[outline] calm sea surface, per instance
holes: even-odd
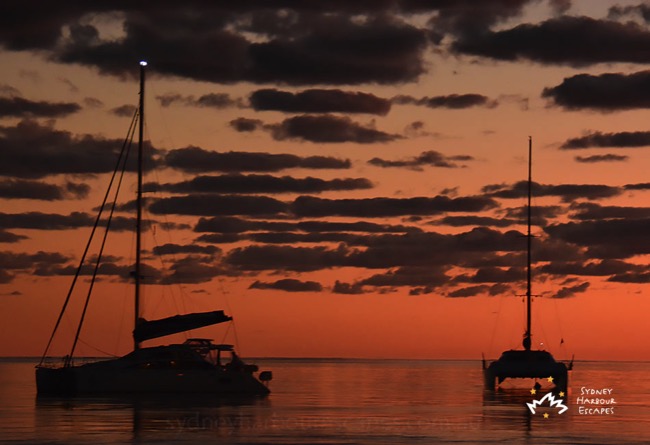
[[[97,444],[182,444],[205,443],[236,444],[524,444],[650,444],[650,363],[577,362],[570,378],[570,393],[563,399],[570,409],[561,414],[549,407],[539,408],[534,416],[524,404],[546,394],[543,390],[536,396],[509,392],[492,395],[483,393],[481,367],[479,361],[294,360],[266,359],[257,361],[260,368],[273,370],[272,394],[265,400],[220,402],[207,396],[201,400],[38,399],[35,393],[33,361],[0,359],[0,443]],[[586,397],[584,391],[611,389],[611,394]],[[586,409],[613,407],[613,413],[587,413]],[[591,405],[579,397],[602,399],[599,405]]]

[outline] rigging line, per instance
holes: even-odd
[[[559,331],[561,341],[560,342],[560,350],[564,353],[566,350],[564,346],[564,336],[562,330],[562,323],[560,318],[559,311],[557,305],[557,298],[553,298],[553,302],[555,314],[556,314],[558,331]]]
[[[169,290],[171,297],[171,301],[174,308],[177,313],[181,313],[178,306],[177,300],[174,295],[173,286],[164,286],[162,290]],[[162,271],[168,270],[168,262],[164,259],[162,254],[158,254],[157,256],[160,263]],[[160,245],[159,244],[155,235],[155,233],[152,233],[152,237],[156,246]],[[156,312],[162,303],[162,299],[160,299],[157,306],[154,309],[152,313]],[[173,257],[173,262],[176,263],[176,255],[172,255]],[[183,312],[187,312],[185,307],[186,306],[182,305]],[[176,283],[176,284],[180,289],[180,284]],[[183,302],[183,298],[178,298]],[[180,290],[181,294],[182,294],[182,289]],[[187,339],[188,338],[186,334]]]
[[[225,343],[227,337],[231,327],[233,323],[232,324],[232,319],[231,322],[227,324],[227,328],[222,338],[221,342],[222,344]],[[238,351],[239,349],[239,348],[237,344],[235,345]],[[240,352],[241,354],[241,351]]]
[[[105,355],[111,357],[117,357],[119,356],[105,351],[92,345],[85,341],[81,338],[79,338],[79,342],[80,342],[85,345],[92,349]]]
[[[128,156],[130,149],[128,149],[124,157],[124,161],[121,173],[118,180],[110,212],[107,220],[103,238],[97,257],[86,299],[84,305],[78,326],[74,341],[69,355],[69,359],[73,357],[80,334],[85,318],[87,310],[98,272],[109,232],[112,220],[117,204],[117,200],[127,166]],[[129,148],[132,146],[129,143]]]
[[[135,129],[135,124],[137,117],[137,111],[135,111],[128,131],[120,152],[117,163],[112,175],[89,238],[81,258],[65,300],[52,332],[38,366],[42,364],[48,352],[54,337],[59,327],[61,321],[69,303],[71,296],[81,272],[84,263],[92,242],[95,233],[100,221],[103,211],[108,199],[114,181],[117,174],[120,169],[120,165],[126,149],[133,137]]]
[[[542,332],[542,338],[547,342],[545,343],[550,344],[549,336],[548,338],[547,336],[544,329],[544,325],[545,324],[541,323],[541,317],[538,315],[540,311],[539,312],[539,307],[536,311],[536,319],[537,325],[539,325]]]
[[[228,293],[224,286],[221,277],[218,281],[219,285],[221,288],[221,294],[223,295],[226,306],[229,313],[233,314],[232,308],[228,297]],[[234,315],[231,320],[232,327],[235,344],[236,348],[242,353],[243,352],[239,349],[240,345],[238,339],[237,330]],[[230,324],[228,328],[230,330]]]
[[[185,300],[183,297],[183,290],[179,283],[176,283],[177,286],[181,295],[177,298],[174,292],[174,286],[165,286],[163,289],[169,290],[171,302],[176,313],[187,312],[187,309],[185,305]],[[158,185],[153,190],[154,193],[160,193],[160,185],[161,183],[160,178],[156,169],[152,169],[154,175]],[[168,270],[168,263],[164,260],[162,254],[157,255],[163,271]],[[148,141],[152,140],[147,122],[144,122],[146,136]],[[167,214],[163,214],[162,217],[165,223],[169,228],[169,219]],[[152,231],[152,237],[156,246],[159,245],[154,231]],[[154,309],[153,314],[157,311],[161,304],[164,298],[164,294],[162,299],[159,300],[158,305]],[[172,253],[172,261],[175,265],[178,261],[176,255]],[[172,241],[169,229],[166,231],[170,245]],[[179,308],[178,300],[180,300],[182,312]],[[144,211],[148,216],[149,214],[145,207]]]
[[[498,297],[497,317],[496,318],[495,324],[494,324],[491,336],[488,349],[488,354],[491,352],[494,341],[494,339],[496,335],[496,331],[499,325],[499,321],[501,313],[501,308],[503,300],[503,297]]]

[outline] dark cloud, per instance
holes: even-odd
[[[195,254],[199,254],[215,256],[221,253],[221,249],[214,246],[202,246],[193,244],[187,245],[181,245],[168,243],[163,245],[154,247],[152,250],[154,254],[159,255]]]
[[[56,214],[48,214],[40,212],[28,212],[17,214],[0,213],[0,227],[5,228],[17,228],[47,230],[63,230],[75,228],[93,226],[95,218],[85,213],[73,212],[68,215]]]
[[[451,278],[445,273],[446,267],[414,266],[407,266],[389,270],[388,272],[373,275],[358,282],[358,285],[364,286],[397,288],[398,287],[412,287],[421,286],[432,290],[448,283]]]
[[[4,84],[0,84],[0,95],[8,97],[14,97],[21,96],[21,94],[19,90],[10,85]]]
[[[599,75],[580,74],[564,79],[562,83],[554,87],[550,87],[543,90],[542,96],[553,101],[555,105],[571,110],[586,109],[592,109],[605,112],[619,110],[641,109],[650,108],[650,71],[643,71],[630,74],[610,73]],[[628,136],[634,139],[634,132]]]
[[[39,28],[41,36],[29,38],[23,31],[7,20],[9,28],[0,36],[0,40],[10,49],[46,49],[50,57],[61,62],[94,66],[104,73],[126,77],[133,69],[132,62],[145,57],[155,62],[156,71],[162,74],[213,82],[249,81],[258,83],[279,82],[296,85],[317,84],[333,84],[390,83],[416,80],[424,70],[423,57],[427,42],[426,32],[383,14],[376,8],[350,8],[339,2],[335,5],[303,8],[295,2],[281,2],[272,6],[255,2],[240,6],[218,2],[191,1],[182,4],[167,2],[157,3],[155,8],[145,5],[124,5],[120,13],[111,16],[115,26],[121,26],[125,35],[121,40],[103,40],[99,30],[90,24],[80,25],[79,18],[86,13],[100,13],[107,10],[120,11],[116,5],[91,5],[62,8],[49,18],[40,15],[8,14],[13,19],[18,15],[24,28],[28,24]],[[354,20],[347,12],[351,9],[368,10],[371,14],[363,21]],[[280,33],[277,24],[270,26],[269,21],[274,19],[287,25]],[[282,13],[288,13],[298,23],[292,24],[281,18]],[[250,28],[252,17],[259,28]],[[62,29],[70,31],[63,37]]]
[[[486,217],[471,215],[466,216],[446,216],[435,224],[455,227],[470,226],[501,227],[507,227],[521,223],[521,219],[496,218],[492,217]]]
[[[348,253],[348,249],[342,248],[331,250],[323,246],[311,247],[301,247],[268,245],[264,246],[252,245],[245,247],[232,249],[226,256],[226,262],[233,267],[243,270],[269,270],[305,272],[331,268],[345,264]]]
[[[385,115],[390,111],[391,105],[390,101],[368,93],[358,92],[348,92],[336,89],[311,89],[295,93],[273,89],[263,89],[253,92],[250,96],[250,102],[253,108],[258,111],[265,110],[272,110],[295,113],[329,113],[333,112],[350,113],[363,113]]]
[[[75,136],[66,131],[56,130],[50,126],[42,125],[34,121],[25,120],[12,127],[0,127],[0,176],[5,176],[23,178],[41,178],[49,175],[60,174],[87,174],[104,173],[113,171],[123,142],[119,140],[101,138],[89,135]],[[146,160],[148,165],[155,165],[154,161],[150,154]],[[134,169],[134,163],[129,165],[130,170]]]
[[[346,267],[369,269],[387,269],[350,284],[356,293],[372,288],[378,288],[381,292],[400,287],[410,287],[413,294],[429,293],[438,288],[470,284],[482,288],[473,288],[476,292],[491,295],[506,292],[525,280],[525,237],[518,231],[501,232],[485,228],[476,228],[467,232],[456,234],[440,234],[432,232],[411,232],[400,234],[358,234],[354,236],[337,232],[306,234],[325,237],[332,236],[330,247],[322,245],[310,247],[298,245],[306,235],[298,232],[255,232],[244,236],[264,244],[257,244],[234,248],[225,254],[224,261],[230,268],[241,271],[308,272]],[[548,239],[544,238],[534,238],[534,262],[543,265],[551,265],[557,262],[584,263],[585,259],[578,245],[570,244],[558,238]],[[611,271],[621,270],[630,272],[636,269],[616,269],[613,262],[608,266]],[[457,273],[457,268],[477,271],[471,274]],[[225,236],[232,236],[234,232],[223,230]],[[341,292],[346,290],[348,285],[342,285]],[[583,272],[573,269],[577,274]],[[554,273],[550,270],[544,273]]]
[[[231,120],[228,124],[238,132],[253,132],[259,129],[264,128],[264,122],[258,119],[253,119],[241,117]]]
[[[596,147],[614,147],[618,148],[637,147],[641,147],[650,146],[650,132],[646,131],[638,131],[636,132],[626,132],[610,133],[594,132],[581,137],[573,138],[569,139],[562,144],[560,148],[565,149],[582,149]]]
[[[610,7],[608,13],[608,17],[617,20],[623,18],[627,16],[639,16],[643,18],[647,23],[650,22],[650,5],[644,4],[638,4],[640,5],[626,6],[616,6]]]
[[[307,233],[289,232],[259,232],[246,235],[246,239],[259,243],[266,244],[287,244],[310,243],[333,243],[338,244],[340,243],[353,244],[360,236],[341,232],[311,232]]]
[[[0,281],[5,283],[12,282],[17,273],[29,273],[34,274],[40,269],[45,269],[63,264],[70,260],[69,258],[58,253],[46,252],[40,251],[36,253],[21,253],[5,251],[0,251],[0,270],[5,271],[0,276]]]
[[[580,156],[575,157],[576,162],[585,163],[615,162],[623,162],[628,160],[629,158],[628,156],[611,154],[606,154],[604,155]]]
[[[275,140],[295,139],[318,143],[341,143],[345,142],[366,143],[382,143],[400,139],[401,135],[385,133],[368,126],[364,126],[351,120],[350,118],[331,115],[299,115],[285,120],[279,124],[268,126]]]
[[[526,272],[522,266],[510,267],[485,266],[479,268],[473,275],[456,277],[456,282],[488,283],[512,283],[523,282],[526,277]]]
[[[650,236],[647,229],[650,222],[650,218],[641,218],[637,219],[629,219],[593,220],[550,225],[544,229],[552,237],[586,248],[588,253],[592,258],[615,259],[622,259],[650,253]]]
[[[197,232],[206,232],[230,234],[237,233],[242,233],[250,231],[268,230],[281,231],[291,231],[295,229],[295,224],[284,222],[275,222],[251,220],[230,216],[219,216],[211,218],[200,218],[194,229]]]
[[[244,172],[248,171],[261,172],[275,172],[292,168],[321,169],[350,169],[351,161],[332,157],[320,156],[301,157],[289,154],[278,154],[247,152],[219,152],[209,151],[196,147],[187,147],[169,151],[165,157],[165,166],[192,173],[219,171],[219,172]]]
[[[0,118],[5,117],[33,118],[36,117],[48,117],[53,118],[60,117],[64,117],[79,111],[82,107],[76,103],[58,103],[42,101],[33,101],[18,97],[0,97]]]
[[[125,104],[117,107],[110,110],[111,113],[119,117],[133,117],[137,110],[137,106]]]
[[[28,237],[21,235],[15,234],[11,232],[9,232],[3,229],[0,229],[0,243],[16,243],[28,238]]]
[[[568,298],[576,296],[576,294],[586,292],[590,286],[590,282],[584,282],[578,285],[572,286],[564,287],[557,291],[557,293],[552,297],[561,299],[564,298]]]
[[[95,224],[96,217],[80,212],[73,212],[68,215],[56,214],[48,214],[40,212],[27,212],[18,214],[0,213],[0,228],[14,228],[44,230],[64,230],[73,229],[81,227],[91,227]],[[113,216],[111,222],[111,230],[118,231],[131,231],[135,229],[135,218],[119,216]],[[143,222],[143,230],[149,230],[155,222],[154,221],[146,219]],[[100,226],[106,226],[106,219],[101,219]]]
[[[270,221],[248,220],[236,217],[214,217],[212,218],[200,218],[194,230],[198,232],[227,233],[241,233],[255,231],[298,232],[314,233],[333,232],[355,232],[378,233],[398,233],[421,232],[421,229],[411,226],[383,224],[379,224],[363,221],[347,222],[314,221],[284,222]]]
[[[174,193],[221,193],[242,194],[265,193],[269,194],[286,193],[320,193],[326,191],[341,191],[370,189],[374,185],[366,178],[350,178],[325,180],[313,177],[299,178],[287,176],[279,177],[268,175],[251,175],[231,174],[218,176],[197,176],[190,180],[179,183],[155,185],[147,185],[147,189],[157,189]]]
[[[641,183],[637,184],[628,184],[623,187],[627,190],[650,190],[650,183]]]
[[[260,196],[242,196],[197,194],[184,196],[162,198],[152,202],[149,206],[149,211],[154,214],[175,214],[205,216],[230,215],[255,215],[259,216],[283,214],[289,210],[289,206],[285,203],[268,197]]]
[[[88,194],[91,188],[86,184],[80,184],[69,182],[62,186],[39,181],[16,179],[0,179],[0,198],[7,199],[57,200],[67,199],[68,198],[78,199],[85,198]]]
[[[486,294],[492,296],[500,294],[504,294],[511,290],[511,288],[504,284],[500,284],[488,285],[482,284],[484,285],[478,285],[463,287],[447,293],[446,297],[455,298],[464,298],[477,296]]]
[[[580,202],[578,203],[573,203],[570,207],[572,219],[583,220],[624,219],[629,219],[650,218],[650,208],[646,207],[605,206],[593,203],[588,203]]]
[[[474,0],[401,0],[398,5],[404,12],[416,13],[437,12],[430,21],[431,27],[430,39],[435,43],[439,43],[445,33],[462,36],[479,34],[484,32],[492,26],[511,18],[519,16],[530,0],[496,0],[488,2],[478,2]]]
[[[532,194],[536,197],[553,196],[561,198],[563,202],[571,202],[580,198],[594,200],[614,197],[619,195],[623,192],[621,188],[603,185],[589,184],[574,184],[546,185],[533,182],[532,187]],[[491,197],[507,199],[517,199],[526,197],[528,192],[528,181],[521,181],[511,185],[489,185],[482,188],[482,192]]]
[[[642,267],[618,260],[608,259],[593,261],[567,262],[557,261],[544,265],[539,269],[541,273],[563,276],[575,275],[580,276],[607,276],[640,271]]]
[[[547,225],[549,219],[553,219],[566,213],[566,209],[561,206],[542,206],[538,205],[531,208],[531,224],[534,226],[538,226],[543,227]],[[505,217],[511,220],[516,220],[520,224],[526,224],[528,216],[528,206],[522,206],[518,207],[505,209],[504,214]]]
[[[197,284],[211,281],[214,277],[229,274],[219,265],[215,264],[214,259],[210,256],[189,255],[189,256],[175,260],[168,270],[164,272],[156,284]]]
[[[86,97],[83,101],[84,105],[89,108],[93,108],[98,109],[103,107],[104,103],[100,100],[96,98],[90,97]]]
[[[347,283],[336,280],[334,285],[332,289],[332,293],[336,294],[353,295],[359,295],[365,293],[361,284],[355,283]]]
[[[221,233],[217,234],[208,234],[199,236],[196,240],[197,242],[219,244],[225,244],[234,243],[245,240],[246,236],[241,235],[232,233]]]
[[[445,168],[457,168],[461,166],[456,162],[470,161],[474,159],[470,156],[465,155],[455,156],[447,156],[439,152],[431,150],[431,151],[422,152],[420,155],[407,159],[395,161],[386,160],[378,158],[373,158],[367,163],[380,167],[403,167],[415,169],[419,169],[425,166],[429,166]]]
[[[290,292],[320,292],[324,289],[320,283],[312,281],[302,281],[294,279],[283,279],[270,283],[266,282],[262,282],[258,280],[251,284],[250,289],[267,289],[280,290]]]
[[[650,57],[645,49],[650,43],[650,32],[645,28],[633,22],[620,23],[615,21],[596,19],[584,16],[579,17],[563,15],[537,24],[522,24],[510,29],[467,34],[452,43],[452,52],[474,55],[501,60],[513,60],[526,59],[545,64],[564,64],[574,66],[582,66],[599,63],[619,62],[648,63]]]
[[[480,94],[449,94],[451,95],[441,96],[417,98],[409,96],[401,95],[393,98],[391,102],[398,104],[408,104],[424,106],[431,108],[464,109],[474,107],[482,107],[493,108],[497,106],[498,102]]]
[[[373,82],[384,84],[390,84],[416,80],[425,70],[423,59],[427,39],[425,31],[395,20],[384,17],[378,18],[371,17],[363,23],[356,23],[345,15],[323,15],[319,20],[311,23],[312,29],[302,37],[296,36],[292,39],[278,39],[263,43],[250,45],[249,55],[253,68],[251,73],[254,81],[265,82],[281,81],[291,84],[357,84]]]
[[[617,274],[607,280],[611,282],[628,283],[632,283],[645,284],[650,283],[650,272],[631,272],[627,273]]]
[[[177,104],[196,107],[222,109],[239,106],[241,101],[231,98],[229,94],[225,93],[211,93],[203,95],[197,98],[193,95],[185,96],[175,93],[163,94],[155,97],[163,107],[169,107],[170,105]]]
[[[0,269],[0,284],[5,284],[9,283],[13,280],[14,276],[14,275],[5,270]]]
[[[415,215],[435,215],[447,212],[476,212],[496,207],[496,202],[490,198],[484,197],[470,197],[450,198],[445,196],[405,198],[401,199],[393,198],[341,199],[336,200],[302,196],[295,200],[291,206],[294,214],[304,217],[345,216],[368,217],[381,217]]]

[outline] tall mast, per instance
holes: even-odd
[[[532,239],[531,230],[532,208],[531,204],[532,192],[532,137],[529,136],[528,171],[528,182],[527,205],[527,288],[526,292],[527,310],[527,318],[526,331],[524,336],[523,345],[526,351],[530,351],[532,342],[531,335],[531,300],[532,296],[531,287],[532,276],[531,275],[531,255]]]
[[[137,191],[136,204],[137,208],[136,225],[136,246],[135,269],[135,294],[134,329],[138,326],[140,315],[140,302],[141,272],[141,243],[142,221],[142,195],[143,173],[143,141],[144,119],[145,70],[147,63],[146,61],[140,61],[140,80],[138,132],[139,133],[138,146],[137,179]],[[140,349],[140,342],[134,338],[134,350]]]

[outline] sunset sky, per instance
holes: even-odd
[[[260,357],[478,358],[520,346],[524,330],[526,177],[529,135],[533,141],[533,294],[533,343],[564,359],[650,360],[649,298],[650,210],[650,2],[589,0],[521,0],[223,1],[189,0],[182,2],[83,1],[43,2],[27,0],[0,4],[0,356],[37,356],[43,352],[96,216],[138,101],[139,60],[147,60],[146,136],[151,148],[147,155],[145,261],[146,287],[143,317],[153,319],[186,312],[224,309],[236,323],[193,331],[193,335],[238,343],[242,355]],[[125,179],[105,257],[77,350],[80,355],[124,354],[132,347],[133,299],[129,278],[133,269],[135,177]],[[51,353],[67,354],[87,287],[80,286]]]

